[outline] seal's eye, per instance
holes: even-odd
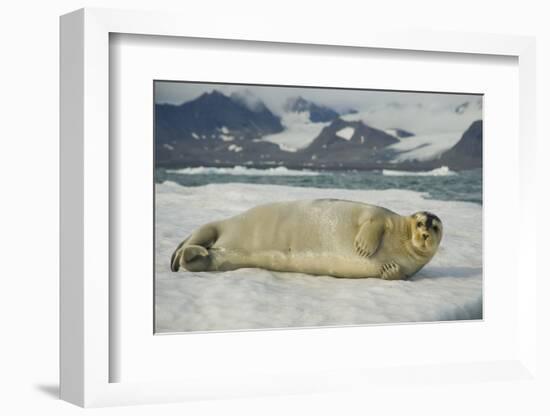
[[[419,228],[422,227],[423,223],[422,225],[422,222],[417,222],[416,226]]]
[[[435,232],[438,232],[439,231],[439,227],[435,225],[432,227]]]

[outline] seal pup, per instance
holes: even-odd
[[[441,220],[435,215],[428,212],[418,212],[408,216],[402,216],[385,208],[364,203],[333,199],[310,200],[272,203],[258,206],[233,217],[201,226],[178,245],[171,258],[171,270],[175,272],[181,269],[194,272],[207,271],[225,271],[253,267],[285,272],[296,272],[345,278],[379,278],[393,280],[409,278],[427,264],[435,254],[442,239],[443,227]]]

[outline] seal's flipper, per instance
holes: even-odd
[[[361,225],[354,241],[355,250],[360,256],[369,257],[373,255],[378,250],[384,231],[384,224],[382,221],[368,220]]]
[[[380,272],[380,278],[387,280],[401,280],[406,278],[406,275],[402,271],[400,266],[394,262],[390,262],[392,263],[387,263],[382,265]]]
[[[196,245],[187,245],[182,248],[181,265],[184,268],[188,271],[205,271],[209,270],[211,262],[210,254],[208,250],[202,246]]]
[[[211,262],[210,253],[204,246],[181,244],[172,256],[171,263],[171,270],[176,273],[181,267],[188,271],[205,271],[209,269]]]
[[[180,243],[172,255],[170,265],[172,272],[177,272],[182,266],[187,270],[192,270],[186,267],[196,260],[197,261],[192,271],[196,271],[195,267],[207,267],[210,261],[199,261],[198,256],[205,258],[209,256],[208,249],[214,244],[218,238],[218,232],[216,227],[212,223],[201,227],[190,236]],[[191,250],[186,249],[191,248]]]
[[[197,245],[189,245],[183,248],[183,260],[185,264],[194,260],[198,257],[205,257],[209,255],[209,253],[207,249],[201,246]]]
[[[218,232],[216,227],[212,224],[208,224],[199,228],[198,230],[194,231],[190,237],[187,242],[188,245],[195,245],[202,246],[206,248],[210,248],[214,244],[218,238]]]
[[[179,270],[180,266],[181,257],[182,253],[181,248],[186,244],[190,237],[188,237],[179,244],[173,253],[171,257],[170,264],[171,271],[176,272]]]

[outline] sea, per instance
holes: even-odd
[[[282,166],[264,169],[241,166],[237,166],[229,168],[205,167],[191,167],[176,169],[155,168],[155,183],[170,181],[188,187],[201,186],[216,183],[245,183],[282,185],[299,187],[332,188],[363,190],[405,189],[425,193],[425,198],[450,201],[461,201],[470,202],[482,205],[482,169],[478,169],[454,172],[445,166],[426,172],[413,172],[393,170],[365,171],[352,170],[346,171],[323,171],[288,169]]]

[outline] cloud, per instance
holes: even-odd
[[[282,114],[285,102],[291,97],[301,96],[316,103],[328,106],[338,111],[354,109],[361,113],[366,113],[383,110],[396,116],[401,108],[408,111],[403,111],[403,116],[412,117],[429,117],[433,120],[418,120],[414,125],[430,124],[445,111],[453,110],[461,104],[468,101],[473,103],[480,102],[480,96],[472,94],[440,93],[342,89],[324,88],[313,88],[277,86],[240,85],[158,81],[155,84],[155,103],[163,103],[180,104],[194,99],[206,92],[217,90],[227,95],[235,94],[242,97],[247,97],[247,101],[253,102],[253,97],[257,97],[264,102],[267,107],[276,114]],[[469,119],[481,119],[481,106],[469,107]],[[415,111],[410,110],[415,107]]]

